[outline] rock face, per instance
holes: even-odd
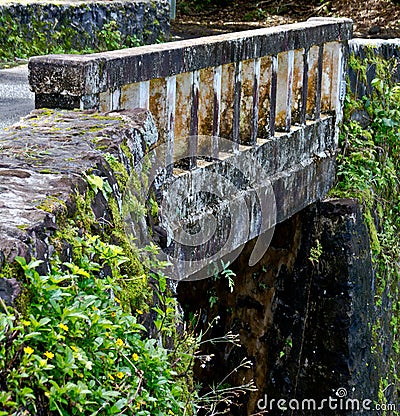
[[[155,43],[157,39],[169,39],[169,2],[165,0],[150,1],[144,0],[123,1],[104,1],[96,2],[92,1],[30,2],[2,2],[0,9],[0,18],[3,23],[18,27],[19,35],[24,37],[28,42],[34,38],[37,39],[37,33],[41,33],[41,42],[45,51],[46,46],[62,47],[66,49],[74,49],[78,50],[97,49],[99,45],[105,42],[112,42],[116,37],[116,31],[120,32],[121,41],[128,45],[132,37],[144,44],[150,44]]]
[[[111,218],[109,201],[111,197],[118,201],[121,197],[121,190],[118,185],[119,177],[132,170],[133,164],[143,157],[145,149],[155,143],[158,138],[151,114],[145,110],[135,110],[118,113],[104,114],[90,112],[37,110],[0,136],[0,213],[1,217],[0,230],[0,277],[3,268],[18,256],[25,257],[28,261],[32,257],[43,260],[40,272],[46,272],[48,259],[55,250],[49,241],[49,237],[62,226],[65,220],[74,218],[77,211],[76,195],[83,195],[88,187],[87,177],[91,176],[109,184],[109,195],[96,188],[95,197],[91,203],[99,231]],[[13,280],[4,281],[0,280],[0,295],[8,304],[16,298],[18,288]],[[116,160],[121,171],[111,169],[108,160]],[[128,156],[123,152],[124,146],[129,149]]]
[[[9,278],[11,279],[0,279],[0,298],[4,301],[6,305],[12,305],[15,300],[20,293],[21,292],[21,288],[19,283],[18,283],[17,279],[13,278]]]
[[[378,377],[370,351],[371,341],[371,322],[373,315],[373,297],[371,288],[374,280],[369,244],[369,238],[358,203],[352,200],[336,200],[314,204],[278,226],[269,248],[260,262],[250,269],[247,265],[248,255],[252,249],[252,241],[231,268],[237,275],[232,294],[225,279],[179,283],[179,298],[187,312],[200,312],[200,322],[209,322],[215,315],[220,317],[217,325],[211,331],[209,338],[220,336],[230,331],[240,334],[242,347],[209,345],[205,352],[216,355],[205,368],[197,367],[197,377],[208,385],[219,382],[247,356],[252,362],[252,368],[235,372],[226,382],[239,385],[253,377],[259,391],[249,395],[245,402],[230,411],[232,415],[246,415],[268,410],[268,415],[279,415],[283,412],[276,406],[279,399],[286,399],[286,408],[291,399],[303,400],[315,399],[317,408],[323,399],[339,399],[339,394],[347,393],[341,397],[360,400],[360,406],[364,399],[377,400]],[[326,402],[323,414],[342,415],[360,414],[350,410],[329,408]],[[311,407],[296,410],[291,414],[300,415],[314,414]],[[266,398],[276,402],[264,407]],[[211,297],[218,300],[210,309]]]

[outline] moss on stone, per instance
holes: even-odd
[[[139,19],[139,25],[127,25],[126,20],[135,13],[140,13],[140,3],[130,2],[126,4],[104,5],[89,2],[76,4],[65,2],[58,4],[50,1],[46,2],[11,3],[0,5],[0,38],[4,41],[0,50],[0,60],[11,60],[15,57],[26,58],[35,55],[40,55],[54,53],[90,53],[113,49],[121,49],[125,47],[137,46],[143,42],[143,32],[149,33],[153,36],[146,36],[147,43],[153,43],[159,37],[167,37],[169,33],[168,12],[165,2],[154,4],[147,12],[150,19]],[[90,12],[94,17],[92,21],[82,20]],[[114,30],[110,31],[109,26],[114,19],[116,19]],[[96,15],[101,8],[102,18],[96,20]]]
[[[117,181],[119,189],[123,193],[125,189],[129,180],[129,175],[127,170],[123,163],[118,160],[115,156],[109,153],[104,154],[105,160],[106,160],[113,172]]]
[[[0,279],[9,279],[14,278],[22,283],[21,287],[21,291],[17,298],[16,298],[14,302],[17,309],[21,314],[25,315],[27,309],[31,298],[31,294],[29,289],[25,284],[24,286],[25,280],[24,275],[19,265],[15,262],[11,263],[5,263],[0,270]]]
[[[373,283],[376,316],[371,323],[373,342],[372,350],[376,357],[376,370],[381,378],[380,383],[379,402],[384,403],[397,398],[386,395],[389,385],[395,385],[399,379],[396,369],[400,356],[400,319],[398,319],[398,307],[400,300],[400,274],[398,268],[400,249],[398,238],[400,227],[399,215],[400,193],[398,181],[399,159],[398,130],[400,125],[398,85],[392,85],[391,76],[396,63],[381,59],[372,49],[368,48],[363,51],[364,59],[350,56],[349,63],[358,82],[367,84],[367,73],[373,70],[375,75],[368,98],[360,99],[355,92],[348,91],[344,112],[345,118],[340,140],[343,148],[343,154],[339,154],[338,174],[339,182],[330,195],[358,198],[363,209],[364,219],[369,231],[370,243],[376,278]],[[369,125],[362,125],[355,121],[354,113],[361,112],[369,117]]]

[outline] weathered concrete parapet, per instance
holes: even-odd
[[[102,45],[104,36],[101,32],[102,30],[109,31],[108,40],[112,39],[118,29],[120,33],[122,42],[127,44],[132,37],[145,44],[154,43],[158,38],[169,39],[169,0],[159,0],[155,1],[145,0],[95,1],[70,1],[62,0],[58,2],[45,1],[3,2],[0,6],[0,18],[6,28],[8,24],[17,25],[20,35],[28,42],[33,39],[38,39],[37,34],[40,33],[42,37],[38,41],[38,47],[47,48],[64,46],[64,49],[75,49],[79,50],[96,49]],[[116,22],[110,26],[110,22]]]
[[[31,58],[30,63],[30,83],[36,95],[36,106],[90,109],[112,111],[139,107],[149,109],[153,114],[163,147],[161,158],[167,171],[162,186],[164,197],[157,200],[164,216],[159,220],[167,239],[163,247],[173,258],[187,261],[188,268],[179,261],[173,275],[180,279],[190,276],[216,260],[213,256],[225,242],[230,242],[226,253],[233,252],[248,240],[262,234],[272,227],[325,195],[334,181],[334,159],[337,142],[337,124],[341,117],[347,44],[352,34],[352,22],[348,19],[311,19],[304,23],[223,35],[84,56],[58,55]],[[195,236],[198,225],[190,223],[195,217],[211,233],[211,213],[216,214],[217,229],[213,239],[204,244],[180,244],[176,241],[187,241],[187,232]],[[261,212],[268,209],[270,199],[275,213],[264,225]],[[216,192],[213,197],[193,196],[199,192],[211,194],[210,177]],[[207,155],[202,154],[203,142],[209,142]],[[233,188],[228,187],[226,180],[233,181]],[[170,219],[165,213],[170,208]],[[229,212],[234,222],[229,222]],[[229,231],[235,235],[230,240]],[[174,217],[179,210],[179,219]]]
[[[0,136],[0,218],[0,271],[4,264],[12,262],[16,255],[28,258],[34,257],[45,261],[44,266],[54,250],[49,239],[66,218],[73,218],[76,213],[76,195],[84,193],[88,186],[86,175],[96,175],[109,182],[112,196],[118,202],[121,198],[121,191],[118,185],[119,177],[127,173],[112,170],[106,158],[107,153],[114,156],[128,172],[132,171],[133,165],[143,157],[145,150],[154,144],[158,138],[151,115],[146,110],[137,110],[122,113],[102,114],[90,112],[45,110],[33,112],[19,123]],[[110,209],[102,193],[98,191],[92,204],[99,228],[111,218]],[[10,292],[10,282],[0,282],[0,296],[8,292],[7,301],[12,301],[14,296]],[[127,155],[123,150],[124,145],[129,151]]]
[[[341,113],[341,83],[344,72],[344,49],[352,35],[352,22],[348,19],[311,19],[307,22],[295,24],[228,34],[84,56],[62,55],[53,55],[31,58],[30,63],[30,84],[36,95],[36,107],[96,109],[107,111],[140,107],[150,109],[155,119],[162,140],[170,142],[172,147],[186,140],[188,136],[201,135],[217,136],[232,140],[236,143],[257,145],[257,138],[274,136],[275,131],[290,131],[292,126],[302,124],[308,119],[318,120],[323,113]]]
[[[200,137],[195,152],[199,159],[197,169],[189,170],[191,142],[187,143],[186,152],[182,152],[176,160],[177,167],[169,173],[164,164],[166,151],[165,144],[158,146],[150,153],[153,164],[138,199],[143,200],[154,197],[159,205],[157,227],[161,234],[149,236],[163,249],[160,259],[170,262],[171,266],[162,270],[173,279],[201,279],[213,275],[217,266],[234,260],[249,240],[259,236],[253,255],[249,259],[250,266],[258,261],[267,248],[275,226],[314,202],[324,197],[335,182],[335,117],[324,117],[317,123],[313,122],[293,130],[289,133],[277,133],[274,138],[263,140],[258,147],[241,146],[236,153],[232,141],[220,140],[221,150],[218,158],[212,158],[213,141]],[[134,216],[126,219],[139,246],[145,246],[149,242],[141,224],[137,224]]]

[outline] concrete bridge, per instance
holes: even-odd
[[[129,230],[142,245],[153,239],[163,247],[163,259],[171,261],[170,275],[178,279],[207,277],[216,271],[209,265],[235,258],[247,241],[260,236],[250,259],[250,264],[256,263],[267,249],[275,224],[283,221],[310,204],[324,197],[332,185],[335,177],[335,153],[337,145],[337,126],[341,119],[345,71],[348,42],[352,35],[352,22],[347,19],[312,19],[304,23],[89,55],[55,55],[32,58],[29,64],[31,85],[36,97],[36,108],[73,109],[123,113],[139,107],[151,111],[158,133],[157,147],[152,144],[149,150],[152,168],[147,175],[147,183],[139,190],[131,185],[124,199],[148,200],[153,195],[160,207],[151,238],[145,229],[149,222],[132,226],[136,221],[126,218]],[[141,155],[135,155],[136,166],[142,166]]]
[[[391,363],[389,353],[371,355],[375,280],[368,234],[359,205],[356,201],[336,200],[314,204],[325,196],[334,182],[338,127],[341,120],[345,85],[346,61],[349,53],[364,54],[365,40],[351,40],[352,21],[344,19],[312,19],[305,23],[84,56],[64,55],[37,57],[30,60],[30,82],[36,96],[36,110],[0,137],[0,270],[18,255],[45,260],[38,271],[44,273],[54,252],[69,262],[72,247],[57,234],[64,227],[115,237],[118,242],[126,236],[136,238],[135,244],[145,245],[152,241],[163,248],[160,259],[172,262],[167,274],[178,280],[202,279],[239,255],[246,242],[250,241],[232,267],[238,273],[234,293],[228,292],[225,281],[209,279],[179,283],[177,293],[180,304],[199,315],[206,326],[214,312],[220,316],[215,335],[233,330],[241,335],[241,350],[222,347],[213,352],[216,357],[201,376],[209,383],[220,372],[234,375],[233,385],[240,385],[245,377],[253,378],[260,392],[253,393],[241,414],[254,414],[263,395],[327,399],[342,386],[359,397],[377,399],[381,374],[386,378]],[[20,290],[16,279],[0,279],[0,296],[11,304]],[[398,43],[381,41],[375,49],[385,57],[399,56]],[[255,367],[238,373],[230,370],[245,356],[250,357]],[[350,75],[350,88],[363,96],[369,89]],[[323,249],[317,265],[309,260],[317,241]],[[381,315],[388,334],[390,308],[382,307]],[[219,295],[218,304],[210,307],[208,294]],[[372,67],[366,77],[374,78]]]

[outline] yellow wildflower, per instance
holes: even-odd
[[[134,353],[132,357],[134,361],[138,361],[139,357],[137,353]]]
[[[121,347],[125,344],[124,343],[119,337],[116,341],[116,345],[119,347]]]
[[[50,359],[54,358],[54,354],[51,352],[47,351],[43,354],[49,359]]]
[[[108,377],[112,380],[114,380],[114,377],[110,374],[108,374]]]
[[[24,352],[28,355],[32,354],[34,351],[34,349],[28,346],[26,347],[24,347]]]
[[[141,403],[139,402],[137,402],[136,407],[138,409],[140,409],[141,405]]]
[[[79,351],[77,347],[75,346],[70,346],[70,347],[74,352],[78,353]]]
[[[112,317],[115,317],[116,315],[115,311],[114,313],[113,311],[111,314]]]
[[[44,393],[46,397],[50,397],[50,392],[46,392]]]
[[[70,330],[69,329],[68,326],[62,323],[61,322],[58,326],[62,329],[66,331]]]
[[[116,375],[116,376],[121,379],[126,375],[122,372],[117,372]]]
[[[138,309],[136,309],[136,312],[140,315],[144,314],[143,313],[143,311]]]

